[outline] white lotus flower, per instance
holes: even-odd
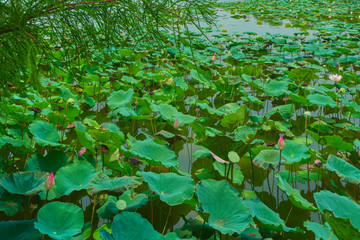
[[[334,81],[335,82],[339,82],[342,78],[342,76],[337,74],[333,75],[332,74],[328,76],[330,80]]]

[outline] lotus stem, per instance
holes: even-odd
[[[93,229],[93,222],[95,209],[96,203],[96,195],[94,195],[94,200],[92,212],[91,219],[91,230],[94,230]],[[92,232],[94,231],[92,231],[90,231]]]
[[[292,212],[293,206],[292,206],[286,218],[285,223],[286,224],[291,213]]]
[[[249,150],[250,159],[251,163],[252,173],[252,190],[254,190],[254,183],[255,185],[254,180],[254,169],[252,157],[251,152],[251,150]]]
[[[214,228],[214,240],[218,239],[216,237],[216,230]]]
[[[232,185],[233,181],[233,174],[234,164],[231,164],[231,180],[230,182]]]
[[[278,172],[280,172],[281,162],[281,158],[282,150],[280,150],[279,164],[278,168]]]
[[[166,221],[162,232],[162,235],[164,235],[166,228],[166,227],[168,223],[169,218],[171,213],[172,206],[170,206],[170,207]]]
[[[203,224],[199,235],[199,240],[201,240],[202,233],[204,228],[205,222],[205,220],[203,220]]]
[[[103,151],[101,155],[102,157],[102,170],[104,173],[104,164],[105,166],[104,161],[104,153]]]

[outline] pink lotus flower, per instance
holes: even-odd
[[[48,177],[45,183],[45,188],[49,191],[55,184],[53,172],[51,172],[51,173]]]
[[[337,75],[339,74],[332,75],[332,74],[328,76],[330,80],[335,81],[333,82],[338,82],[342,79],[342,75]]]
[[[229,162],[225,160],[224,160],[216,155],[210,151],[210,152],[215,159],[217,161],[221,163],[231,163]]]
[[[278,141],[278,146],[280,150],[283,150],[285,146],[285,144],[284,140],[282,136],[281,135]]]
[[[211,59],[211,61],[215,61],[216,57],[216,55],[214,54]]]
[[[173,128],[178,128],[179,127],[179,123],[178,119],[176,119],[173,126],[175,127]]]

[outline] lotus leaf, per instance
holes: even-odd
[[[308,95],[307,99],[311,102],[310,103],[320,106],[328,106],[332,108],[336,107],[337,105],[331,97],[325,95],[319,94],[310,94],[312,95]]]
[[[279,165],[280,155],[280,151],[276,150],[272,150],[267,149],[263,150],[253,159],[253,163],[259,167],[260,167],[266,170],[273,169],[274,169]],[[284,156],[281,156],[281,163],[283,163],[287,160],[286,159]]]
[[[304,226],[309,230],[314,232],[316,239],[317,240],[338,240],[338,239],[331,229],[328,227],[315,222],[307,221],[305,223],[304,221]]]
[[[46,173],[23,172],[19,172],[15,173],[12,173],[0,179],[0,185],[5,188],[9,192],[14,194],[18,194],[30,196],[35,195],[45,190],[45,182],[47,178],[48,174]]]
[[[61,151],[53,151],[49,153],[44,157],[40,155],[35,155],[35,154],[30,157],[29,158],[25,169],[26,171],[43,172],[47,172],[51,173],[52,172],[55,174],[59,169],[67,164],[70,159],[69,155]]]
[[[140,178],[138,177],[131,177],[127,176],[114,178],[115,179],[110,179],[105,173],[101,172],[100,171],[93,179],[92,178],[88,184],[87,190],[90,195],[96,194],[102,191],[121,192],[123,192],[129,189],[135,188],[141,184],[142,182]]]
[[[158,174],[151,172],[138,172],[139,175],[143,176],[145,182],[149,184],[150,189],[154,191],[159,195],[161,200],[165,202],[171,206],[177,205],[182,203],[186,200],[192,198],[194,191],[195,187],[194,180],[187,176],[181,176],[174,173],[164,173]]]
[[[61,144],[59,143],[60,135],[57,131],[56,126],[51,123],[45,121],[37,120],[36,120],[29,125],[29,130],[34,136],[33,140],[37,142],[40,146],[60,146]]]
[[[134,138],[130,143],[131,150],[129,150],[129,152],[138,156],[146,159],[150,164],[154,165],[158,165],[162,164],[166,167],[177,167],[178,165],[178,161],[175,154],[168,146],[162,145],[156,143],[151,139],[147,139],[143,141],[138,141]]]
[[[119,213],[119,209],[116,206],[117,198],[114,196],[109,195],[106,201],[97,211],[98,216],[104,219],[110,219],[112,216],[113,213],[115,215]]]
[[[122,200],[126,202],[126,208],[122,211],[134,211],[134,210],[143,206],[147,204],[148,200],[148,198],[146,194],[137,194],[130,190],[129,190],[125,192],[119,197],[119,200]]]
[[[210,213],[209,221],[209,225],[224,234],[232,234],[235,232],[239,234],[249,227],[250,224],[254,224],[250,214],[249,209],[238,195],[238,193],[233,190],[227,181],[205,180],[198,182],[196,190],[201,207],[204,212]]]
[[[39,211],[37,217],[37,221],[33,224],[35,224],[35,228],[39,230],[42,234],[46,234],[55,239],[69,239],[75,235],[81,232],[82,228],[84,224],[84,215],[82,209],[74,204],[61,202],[51,202],[42,207]]]
[[[318,210],[313,205],[301,196],[300,191],[300,190],[292,188],[278,173],[277,175],[278,181],[277,183],[280,189],[286,192],[287,195],[289,199],[296,207],[307,210]]]
[[[154,230],[152,225],[138,213],[128,212],[124,212],[117,215],[114,218],[111,229],[111,234],[104,229],[100,229],[100,237],[105,240],[135,240],[133,239],[140,240],[162,240],[163,236],[159,233]]]
[[[360,184],[360,170],[344,160],[337,157],[333,155],[329,155],[327,162],[325,166],[329,171],[333,171],[342,179],[351,183],[356,184]]]
[[[349,198],[344,196],[339,195],[326,190],[322,190],[324,191],[316,192],[314,195],[315,200],[318,207],[321,213],[324,213],[325,210],[330,211],[336,218],[345,219],[350,219],[350,223],[360,232],[360,217],[359,219],[360,211],[360,205],[355,202]],[[329,223],[332,229],[337,233],[333,227],[335,226]]]
[[[132,88],[130,88],[126,91],[121,90],[113,92],[108,98],[107,101],[108,106],[112,109],[120,108],[124,107],[131,102],[134,92]]]
[[[0,222],[0,235],[2,239],[11,240],[39,240],[41,239],[41,235],[39,231],[34,228],[34,225],[35,219],[31,220],[15,221],[6,221]]]
[[[310,158],[310,154],[309,150],[306,146],[306,145],[296,143],[296,142],[288,140],[285,140],[285,147],[282,151],[283,156],[287,159],[286,160],[285,164],[292,164],[296,162],[301,162],[302,160],[306,160]]]
[[[279,214],[273,211],[258,199],[255,199],[251,200],[246,200],[244,204],[248,206],[250,210],[250,214],[254,217],[259,220],[264,227],[265,228],[272,231],[276,231],[281,232],[281,231],[292,232],[296,232],[298,233],[303,231],[298,228],[290,228],[286,226],[284,221],[280,218]]]
[[[62,195],[68,195],[74,191],[79,191],[83,189],[86,189],[90,180],[93,179],[96,173],[93,167],[89,162],[85,161],[77,162],[68,165],[59,169],[55,176],[55,187],[50,191],[58,191]]]

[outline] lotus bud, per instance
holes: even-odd
[[[36,113],[41,113],[42,110],[40,108],[34,107],[31,109]]]
[[[58,108],[59,112],[60,112],[65,108],[63,106],[59,105]]]
[[[340,88],[339,93],[344,94],[346,92],[345,88]]]
[[[108,152],[108,147],[105,145],[100,145],[100,149],[103,153]]]
[[[220,162],[221,163],[231,163],[219,157],[210,151],[210,152],[216,161]]]
[[[48,177],[45,183],[45,188],[49,191],[55,184],[53,172],[51,172],[51,173]]]
[[[211,59],[211,61],[213,61],[214,62],[216,58],[216,55],[214,54]]]
[[[285,146],[285,144],[284,140],[282,136],[281,135],[278,141],[278,146],[280,150],[283,150]]]
[[[322,164],[321,160],[317,159],[314,161],[315,166],[319,167],[319,169],[322,165]]]
[[[85,155],[86,149],[86,147],[82,147],[78,152],[78,157],[81,157],[84,153]]]
[[[45,85],[48,86],[52,85],[51,84],[51,82],[49,82]]]
[[[176,119],[173,126],[175,127],[173,128],[178,128],[179,127],[179,123],[178,119]]]

